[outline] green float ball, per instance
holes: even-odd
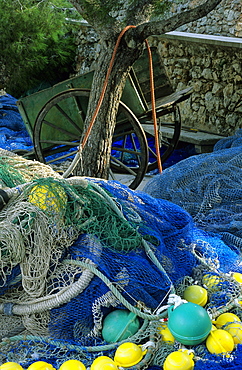
[[[168,312],[168,327],[175,339],[179,342],[186,345],[194,345],[198,344],[202,342],[206,339],[210,332],[212,327],[212,323],[206,310],[202,307],[194,303],[189,302],[181,305],[175,308],[171,307]]]
[[[102,336],[105,341],[109,343],[114,343],[128,338],[135,334],[139,330],[140,326],[139,320],[137,316],[133,313],[127,310],[118,309],[112,312],[106,316],[103,322]]]

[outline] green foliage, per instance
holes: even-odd
[[[0,32],[1,36],[0,43],[0,84],[13,96],[18,97],[29,89],[35,87],[43,81],[47,81],[51,83],[55,82],[69,75],[73,70],[76,49],[75,40],[75,28],[72,23],[66,22],[66,18],[80,18],[77,12],[73,12],[68,1],[64,0],[44,0],[40,1],[36,0],[1,0],[0,16],[1,20],[0,25]]]
[[[131,24],[136,25],[146,22],[160,20],[167,14],[165,14],[175,2],[179,2],[180,0],[131,0],[69,0],[69,2],[76,6],[82,17],[100,34],[104,33],[107,37],[110,29],[110,35],[112,30],[118,31]]]

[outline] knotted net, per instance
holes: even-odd
[[[173,295],[182,297],[185,287],[195,282],[203,285],[203,276],[209,274],[219,276],[219,290],[210,289],[207,309],[214,318],[220,313],[229,310],[242,318],[238,302],[241,296],[241,287],[228,272],[241,270],[240,258],[236,250],[227,246],[221,239],[196,227],[190,215],[180,207],[166,200],[156,199],[147,194],[133,191],[117,182],[78,177],[64,179],[46,166],[2,153],[0,164],[4,163],[7,176],[2,178],[5,201],[0,212],[0,251],[1,255],[0,276],[1,289],[0,302],[0,333],[2,340],[0,344],[0,363],[15,361],[25,368],[37,360],[47,361],[57,369],[67,359],[80,359],[88,368],[96,357],[103,354],[113,357],[116,349],[127,338],[108,343],[102,336],[104,318],[115,310],[127,310],[135,314],[140,324],[137,332],[131,334],[128,340],[149,347],[146,356],[131,369],[142,369],[162,366],[167,355],[181,345],[177,342],[168,345],[163,341],[159,329],[162,320],[167,317],[167,307],[172,304],[169,300]],[[213,361],[204,344],[194,349],[197,369],[204,364],[212,368]],[[240,354],[239,344],[233,354],[235,364]],[[223,358],[216,357],[216,364],[224,368]]]

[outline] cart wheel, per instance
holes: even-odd
[[[62,92],[56,95],[47,102],[38,114],[34,127],[33,137],[36,159],[51,166],[54,170],[59,171],[67,170],[71,164],[79,146],[88,105],[90,90],[74,88]],[[119,111],[117,117],[117,121],[113,138],[111,157],[111,168],[112,172],[126,173],[130,174],[129,179],[126,183],[131,189],[135,189],[141,182],[146,172],[148,163],[148,147],[145,134],[138,120],[126,105],[120,102]],[[132,158],[133,162],[130,164]]]
[[[163,164],[171,155],[177,146],[179,140],[181,129],[181,117],[179,107],[175,105],[172,109],[171,113],[169,113],[169,122],[163,122],[159,123],[158,132],[159,130],[159,141],[160,147],[161,163]],[[153,170],[157,169],[157,155],[154,148],[154,136],[147,134],[148,143],[149,157],[149,162],[147,172],[153,171]],[[170,139],[162,137],[162,132],[168,128],[170,133]]]

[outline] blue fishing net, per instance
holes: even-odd
[[[175,204],[179,205],[190,214],[198,227],[208,232],[218,234],[230,247],[236,251],[241,251],[242,243],[241,225],[242,203],[241,179],[242,173],[242,154],[240,142],[241,138],[241,132],[231,138],[223,139],[216,144],[215,149],[212,153],[204,154],[193,156],[180,162],[151,179],[144,188],[144,192],[151,195],[156,198],[160,198],[168,200]],[[233,141],[238,143],[232,146]]]
[[[41,327],[32,327],[32,335],[15,336],[6,342],[7,354],[3,344],[0,351],[0,358],[2,362],[12,359],[22,364],[24,368],[38,360],[46,361],[58,369],[63,362],[71,358],[80,359],[88,368],[96,357],[103,355],[113,357],[119,343],[110,344],[102,338],[102,323],[104,318],[115,309],[126,309],[127,303],[149,313],[155,313],[161,307],[166,304],[173,287],[178,292],[186,277],[192,277],[201,283],[203,274],[216,274],[222,279],[218,292],[210,292],[208,308],[215,312],[225,306],[229,307],[238,293],[234,284],[226,275],[231,271],[242,272],[241,260],[238,251],[225,244],[220,236],[207,232],[196,226],[191,215],[179,206],[166,200],[155,198],[143,192],[136,192],[117,182],[94,179],[88,179],[89,184],[84,193],[77,186],[72,188],[63,181],[63,186],[68,194],[67,208],[72,209],[73,217],[65,219],[65,229],[60,230],[62,241],[64,231],[70,229],[72,221],[78,226],[78,221],[88,209],[92,210],[85,222],[95,223],[92,234],[85,233],[80,230],[78,235],[73,242],[65,246],[55,268],[51,265],[50,270],[46,277],[48,290],[47,297],[57,297],[57,304],[47,312],[48,336],[37,334]],[[120,248],[116,243],[112,244],[106,234],[112,226],[110,216],[108,224],[103,223],[101,216],[92,207],[98,207],[97,203],[88,201],[88,190],[92,195],[97,186],[100,192],[100,209],[107,208],[106,197],[111,197],[110,214],[117,208],[139,236],[130,248]],[[241,346],[237,346],[230,358],[209,354],[203,343],[203,351],[196,354],[195,369],[234,369],[241,357]],[[78,263],[84,263],[95,267],[95,273],[82,291],[76,294],[63,303],[58,298],[62,288],[67,289],[71,294],[72,286],[82,278],[83,269],[78,268]],[[135,342],[143,344],[159,334],[150,321],[148,326],[149,330],[140,333]],[[152,363],[152,356],[143,366],[131,367],[138,370],[150,366],[150,370],[157,370],[161,368],[165,359],[164,357]],[[163,343],[158,341],[153,352],[162,351]],[[117,298],[112,287],[117,288],[123,299]],[[104,232],[98,233],[98,225],[108,229]],[[138,317],[141,327],[146,323],[145,319]],[[35,319],[37,323],[42,314],[37,312]],[[9,285],[6,295],[12,291]],[[96,222],[95,215],[100,219],[100,223]],[[177,343],[171,350],[177,350]],[[78,208],[76,202],[83,206]],[[37,183],[41,185],[41,178]],[[56,236],[59,235],[56,227]],[[83,205],[88,203],[88,208]]]
[[[219,277],[217,288],[208,290],[209,300],[205,308],[212,314],[225,310],[235,313],[242,319],[241,307],[236,302],[241,293],[241,288],[231,276],[232,271],[242,273],[240,238],[241,190],[241,147],[229,144],[230,148],[219,149],[209,154],[197,155],[183,160],[153,178],[143,192],[133,191],[118,182],[95,179],[74,179],[72,184],[70,179],[40,178],[34,182],[42,189],[44,200],[36,204],[43,210],[32,209],[29,215],[24,214],[23,207],[30,202],[27,191],[19,195],[0,212],[1,248],[3,258],[8,259],[8,244],[4,237],[5,220],[9,221],[8,209],[12,210],[12,227],[18,234],[22,231],[24,243],[28,244],[28,253],[35,256],[33,274],[30,279],[36,277],[42,252],[50,241],[45,266],[49,267],[45,275],[40,270],[40,280],[46,282],[46,289],[41,297],[29,297],[21,283],[21,273],[26,274],[26,266],[30,269],[29,263],[14,266],[9,262],[7,278],[1,277],[0,307],[4,306],[2,321],[14,319],[11,311],[13,303],[17,306],[26,299],[30,306],[52,299],[56,301],[55,307],[22,316],[22,321],[27,332],[22,335],[6,335],[8,341],[2,343],[0,350],[0,363],[14,360],[26,368],[37,360],[47,361],[57,369],[67,359],[80,359],[88,368],[96,357],[103,355],[113,356],[119,343],[110,344],[102,337],[102,324],[107,315],[117,309],[126,310],[128,305],[148,315],[157,314],[162,307],[167,305],[168,297],[175,292],[182,298],[183,288],[191,282],[202,284],[204,275]],[[154,370],[162,369],[166,355],[161,353],[164,346],[157,329],[161,321],[147,320],[138,315],[141,329],[134,340],[139,345],[154,341],[153,355],[131,368],[137,370],[149,369]],[[238,344],[230,356],[211,355],[203,342],[199,348],[190,346],[195,353],[195,370],[212,369],[240,369],[242,346]],[[60,207],[58,215],[51,216],[46,205],[46,188],[42,186],[51,186],[53,207]],[[73,286],[79,282],[88,268],[94,273],[83,288],[72,293]],[[167,353],[177,350],[180,344],[176,342]],[[62,302],[60,298],[63,291],[69,297]],[[56,188],[56,180],[66,196]],[[42,240],[42,227],[47,235]],[[40,225],[36,215],[42,214]],[[45,229],[42,223],[44,219],[47,224]],[[116,295],[115,287],[121,297]],[[59,202],[55,203],[56,196]]]
[[[17,99],[8,94],[0,95],[0,148],[10,151],[14,151],[23,150],[29,151],[33,148],[33,144],[29,134],[25,126],[16,104]]]

